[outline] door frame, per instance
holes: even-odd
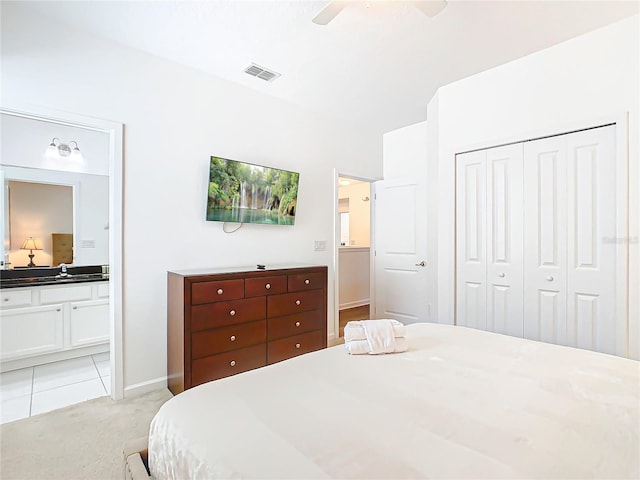
[[[373,253],[375,244],[374,231],[374,202],[372,197],[374,194],[373,183],[381,179],[361,175],[337,168],[334,168],[333,182],[334,194],[333,192],[334,202],[333,208],[334,214],[333,268],[334,274],[334,336],[328,340],[330,345],[337,343],[339,336],[339,258],[340,236],[340,217],[338,211],[339,196],[338,181],[339,177],[345,177],[369,183],[370,189],[369,213],[370,219],[370,255],[369,264],[370,294],[369,305],[375,305],[375,288],[374,257]]]
[[[109,137],[109,286],[110,345],[111,399],[116,400],[124,399],[123,329],[123,166],[123,133],[124,127],[122,123],[105,120],[39,106],[19,104],[3,104],[0,108],[0,112],[25,118],[106,133]]]
[[[550,127],[491,141],[484,141],[467,147],[456,152],[453,157],[454,202],[453,243],[450,247],[453,255],[451,310],[453,313],[452,324],[457,325],[457,249],[456,245],[457,231],[455,226],[457,221],[456,213],[458,194],[455,184],[457,176],[457,155],[512,144],[519,143],[601,127],[612,124],[616,126],[616,239],[627,239],[627,241],[616,242],[616,264],[617,281],[625,285],[624,289],[617,289],[615,310],[617,318],[624,318],[616,326],[616,354],[625,357],[633,355],[630,343],[632,336],[639,332],[633,332],[630,322],[630,275],[629,254],[630,240],[629,231],[631,211],[629,193],[629,112],[622,112],[615,114],[597,117],[590,120],[579,121]]]

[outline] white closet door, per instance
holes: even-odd
[[[567,136],[568,174],[568,214],[567,325],[568,345],[612,354],[616,354],[616,249],[614,244],[605,242],[605,238],[614,238],[616,234],[616,171],[615,126],[608,126],[575,133]]]
[[[525,337],[543,341],[616,354],[616,246],[603,240],[616,236],[616,174],[615,125],[525,143],[524,175],[525,259],[524,265],[525,283],[524,311],[525,317]]]
[[[456,155],[456,259],[456,324],[486,330],[487,326],[487,305],[486,212],[486,150]]]
[[[487,330],[519,337],[523,337],[523,222],[522,215],[523,193],[523,144],[516,144],[486,150],[487,200],[486,244],[487,250]]]
[[[566,324],[567,320],[566,302],[567,226],[566,136],[558,136],[524,143],[524,276],[525,280],[524,299],[524,338],[564,345],[568,344]]]

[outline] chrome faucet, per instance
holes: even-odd
[[[61,270],[60,275],[61,277],[65,277],[69,274],[67,272],[67,268],[66,264],[62,263],[61,262],[60,267]]]

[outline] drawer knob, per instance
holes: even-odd
[[[553,281],[554,279],[554,277],[553,276],[549,276],[545,279],[548,281]]]
[[[299,327],[300,326],[300,322],[298,320],[295,324],[296,327]]]
[[[73,306],[73,310],[77,310],[78,307],[77,306]]]
[[[230,338],[231,341],[235,341],[236,340],[236,336],[234,335],[233,334]]]
[[[270,283],[266,283],[268,284],[265,284],[265,289],[267,289],[267,290],[271,288],[271,287]]]
[[[232,367],[236,365],[236,362],[232,360],[230,363],[230,367],[231,365]]]
[[[298,349],[302,346],[301,345],[300,343],[296,343],[296,349]]]
[[[228,313],[232,316],[235,316],[236,312],[235,310],[232,310]]]
[[[305,279],[304,283],[307,285],[311,284],[310,283],[310,280],[309,279]]]
[[[220,288],[217,290],[217,294],[219,295],[223,294],[223,290],[224,289]]]
[[[300,305],[301,303],[301,301],[300,300],[296,300],[295,303],[296,305]]]
[[[7,302],[9,301],[9,298],[4,298],[4,301]]]
[[[56,311],[59,312],[62,310],[59,308],[57,308]]]

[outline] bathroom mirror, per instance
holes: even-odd
[[[61,263],[70,264],[75,266],[108,264],[109,245],[108,240],[108,177],[104,176],[4,166],[0,167],[2,173],[4,190],[4,245],[3,268],[26,268],[30,263],[29,253],[35,254],[33,262],[38,267],[57,266]],[[34,238],[39,250],[25,250],[21,247],[28,237]]]

